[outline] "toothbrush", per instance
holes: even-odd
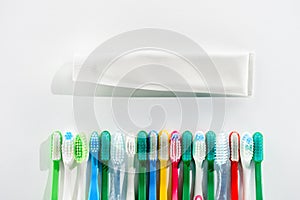
[[[75,195],[75,199],[78,200],[86,199],[86,171],[88,156],[89,152],[88,151],[88,146],[85,135],[83,134],[79,134],[81,135],[76,135],[75,139],[74,150],[74,156],[75,160],[78,164],[77,175],[77,180],[75,188],[76,193]]]
[[[181,158],[181,140],[179,132],[175,131],[174,130],[171,134],[170,143],[170,157],[172,164],[172,200],[178,200],[178,165]]]
[[[182,136],[182,152],[183,170],[183,183],[182,200],[190,200],[190,164],[192,160],[192,145],[193,137],[191,132],[189,131],[185,131]]]
[[[207,155],[208,166],[207,173],[207,200],[213,200],[215,199],[214,192],[214,163],[216,155],[216,135],[213,131],[209,131],[206,133],[206,137]]]
[[[157,157],[158,137],[158,133],[154,130],[149,133],[149,172],[149,200],[154,200],[158,199],[156,197],[157,192],[156,191],[156,171]]]
[[[90,150],[91,168],[91,173],[90,182],[88,199],[91,200],[99,200],[100,196],[99,192],[98,177],[98,157],[100,146],[99,136],[97,132],[93,132],[90,138]]]
[[[71,168],[74,163],[74,156],[73,152],[74,148],[74,138],[71,132],[66,132],[64,136],[62,147],[62,155],[64,166],[64,186],[63,199],[66,200],[71,200],[72,198],[71,189],[70,191],[71,179]]]
[[[147,134],[145,131],[141,131],[138,133],[137,140],[137,156],[139,163],[139,174],[138,195],[138,200],[146,200],[146,170],[147,152]]]
[[[217,179],[217,188],[216,199],[223,200],[227,200],[227,191],[228,175],[227,166],[228,168],[229,154],[229,146],[228,141],[227,134],[223,133],[220,133],[216,135],[216,158],[215,163],[216,161]]]
[[[255,174],[256,192],[256,199],[258,200],[262,200],[263,198],[262,183],[262,179],[261,164],[263,160],[263,136],[260,132],[256,132],[253,136],[254,148],[253,160],[255,164]]]
[[[60,132],[58,131],[56,131],[52,133],[51,138],[51,158],[53,162],[52,187],[52,195],[51,199],[54,200],[58,200],[59,181],[60,162],[61,160],[61,150],[62,136]]]
[[[193,143],[193,157],[195,161],[196,172],[195,189],[194,196],[194,200],[197,200],[202,199],[203,195],[202,184],[203,178],[203,174],[202,165],[205,159],[206,155],[206,150],[205,137],[203,133],[204,132],[197,132],[195,135]]]
[[[135,138],[127,137],[126,140],[126,152],[127,156],[128,174],[128,180],[127,187],[126,200],[135,200],[134,177],[135,175],[134,160],[136,152],[136,143]]]
[[[249,194],[248,187],[250,184],[251,163],[251,161],[253,157],[253,138],[247,133],[246,132],[242,138],[240,146],[241,161],[243,173],[243,200],[251,200],[251,194],[250,192]]]
[[[239,199],[238,188],[238,172],[239,154],[239,147],[240,137],[238,133],[236,132],[232,132],[229,137],[230,137],[230,144],[231,154],[230,158],[231,162],[231,199],[233,200],[237,200]]]
[[[108,166],[110,158],[110,150],[111,136],[109,132],[108,131],[104,131],[101,133],[100,140],[100,159],[102,162],[102,175],[101,194],[101,199],[104,200],[108,200],[109,198],[109,177]]]
[[[113,168],[113,172],[111,182],[111,198],[114,200],[121,200],[122,195],[121,194],[120,172],[122,165],[123,167],[125,156],[125,144],[123,135],[119,132],[112,136],[111,158],[111,160]]]
[[[159,192],[160,200],[166,200],[168,199],[167,192],[168,191],[167,186],[167,166],[169,158],[169,133],[165,130],[164,130],[159,133],[159,151],[160,169],[160,190]]]

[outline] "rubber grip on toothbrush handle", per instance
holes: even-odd
[[[72,198],[72,192],[70,187],[71,185],[71,171],[69,167],[65,165],[64,172],[64,187],[63,196],[63,200],[71,200]]]
[[[91,156],[91,178],[90,182],[89,193],[88,200],[99,200],[100,197],[98,185],[98,158],[92,155]]]
[[[183,187],[182,196],[182,200],[190,200],[190,186],[189,188],[190,184],[190,161],[186,162],[184,162],[183,165]]]
[[[202,199],[203,191],[202,186],[203,178],[203,174],[201,166],[198,164],[196,164],[195,186],[194,196],[194,200],[196,200],[200,199],[200,195],[201,197]]]
[[[52,183],[52,192],[51,199],[54,200],[58,200],[58,196],[59,182],[59,175],[60,165],[60,161],[53,161],[53,166]]]
[[[157,198],[156,193],[157,195],[156,186],[156,161],[152,160],[150,160],[150,165],[149,182],[149,200],[156,200]]]
[[[129,170],[128,175],[127,189],[126,196],[126,200],[135,200],[135,192],[134,183],[135,171],[133,168]]]
[[[234,161],[232,161],[231,164],[231,200],[238,200],[239,196],[238,189],[238,162]]]
[[[159,192],[160,198],[158,199],[163,200],[167,200],[167,180],[168,182],[167,177],[167,161],[160,161],[160,190]]]
[[[101,200],[108,200],[109,198],[109,190],[108,183],[109,179],[108,174],[109,176],[108,172],[108,168],[107,163],[102,163],[102,178],[101,193]]]
[[[178,200],[178,162],[173,162],[172,165],[172,200]]]
[[[138,200],[146,200],[146,167],[144,166],[140,166],[139,178],[138,191]]]
[[[213,200],[215,199],[214,182],[214,161],[212,160],[213,161],[208,161],[207,176],[207,200]]]
[[[263,200],[262,182],[262,176],[261,178],[262,173],[261,166],[261,162],[255,162],[255,175],[256,191],[256,200]]]

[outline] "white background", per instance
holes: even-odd
[[[43,199],[47,182],[48,172],[45,168],[45,162],[40,157],[40,147],[54,129],[66,130],[75,126],[71,96],[60,96],[51,94],[51,85],[54,75],[63,64],[72,60],[74,54],[85,54],[90,52],[105,40],[122,32],[145,27],[160,28],[173,30],[190,37],[206,49],[254,50],[256,54],[256,61],[254,87],[254,96],[249,99],[226,99],[226,112],[223,130],[258,131],[264,132],[266,140],[266,158],[263,165],[264,171],[264,184],[265,200],[287,199],[294,200],[299,199],[299,184],[300,176],[298,168],[300,147],[298,130],[300,107],[299,79],[300,69],[299,61],[300,31],[299,1],[235,1],[231,0],[221,1],[139,1],[76,1],[0,0],[0,52],[1,74],[0,83],[1,87],[0,114],[1,120],[0,199]],[[134,112],[138,109],[144,109],[155,104],[161,104],[172,110],[176,110],[176,100],[156,100],[135,100],[136,108],[132,108],[133,119],[141,126],[149,124],[149,112]],[[101,119],[101,127],[112,128],[113,122],[110,109],[105,100],[97,100],[102,110]],[[198,101],[202,114],[200,118],[199,129],[208,129],[208,120],[205,116],[211,115],[210,110],[205,107],[210,104],[208,99],[199,99]],[[167,117],[166,128],[177,128],[175,119]]]

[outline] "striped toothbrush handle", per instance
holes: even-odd
[[[108,172],[109,170],[107,164],[108,163],[102,163],[102,177],[101,194],[101,200],[108,200],[109,198],[109,192],[108,181],[109,181],[108,174],[109,176]]]

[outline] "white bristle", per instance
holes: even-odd
[[[180,137],[179,133],[174,133],[176,134],[172,134],[170,141],[170,158],[172,162],[178,162],[180,160],[181,154],[181,146]]]
[[[157,160],[157,149],[158,145],[157,142],[158,144],[157,139],[157,134],[155,133],[150,133],[150,137],[149,140],[150,138],[149,153],[149,159],[152,160]]]
[[[231,136],[231,161],[235,161],[238,162],[239,160],[239,138],[237,133],[233,133]]]
[[[205,137],[203,133],[201,132],[197,133],[196,133],[193,144],[193,157],[196,162],[201,162],[205,160],[206,154],[206,148]]]
[[[90,139],[90,152],[93,153],[98,153],[100,149],[100,141],[99,136],[97,132],[93,132]]]
[[[54,132],[52,135],[52,139],[51,150],[52,160],[61,160],[61,136],[59,132]]]
[[[128,157],[134,157],[136,153],[136,142],[135,138],[127,137],[126,140],[126,153]]]
[[[62,152],[63,162],[67,165],[72,164],[74,160],[74,153],[73,155],[74,147],[74,139],[71,133],[67,132],[64,137],[62,147]]]
[[[216,135],[216,164],[221,165],[227,163],[229,159],[229,149],[228,138],[226,134],[224,133],[220,133]]]
[[[159,159],[165,161],[167,161],[169,158],[169,140],[168,133],[163,131],[163,133],[162,131],[159,137]]]
[[[125,146],[123,136],[122,137],[121,133],[117,133],[117,134],[113,136],[113,139],[111,145],[111,159],[112,163],[116,166],[119,166],[123,164],[125,157]]]
[[[253,155],[253,139],[250,135],[246,133],[242,138],[240,147],[241,157],[242,159],[248,161],[249,163],[252,159]]]

